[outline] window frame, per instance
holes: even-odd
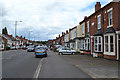
[[[87,32],[89,32],[89,21],[87,21]]]
[[[105,39],[104,42],[104,54],[109,55],[115,55],[115,38],[115,34],[113,33],[109,34],[106,34],[104,35],[104,40],[106,36],[108,36],[108,53],[106,50],[105,43],[106,45]],[[113,36],[113,49],[114,51],[112,52],[111,53],[110,40],[110,36]]]
[[[103,52],[102,41],[102,36],[94,36],[94,52],[99,52]],[[97,43],[95,43],[95,37],[97,39]],[[99,45],[101,45],[101,51],[99,49]],[[100,41],[101,39],[101,43],[98,42]],[[97,45],[97,49],[96,51],[96,47]],[[100,40],[98,39],[100,38]]]
[[[85,38],[85,48],[84,46],[85,50],[90,50],[90,38]],[[88,41],[89,41],[89,42],[88,43]]]
[[[85,33],[84,28],[84,23],[82,26],[82,34],[84,34]]]
[[[98,29],[101,29],[101,14],[97,16],[97,25]]]
[[[80,42],[80,47],[78,47],[82,50],[84,50],[84,39],[81,39]]]
[[[113,14],[111,10],[109,13],[108,11],[108,21],[109,25],[108,23],[109,26],[113,25],[113,18],[112,14]]]

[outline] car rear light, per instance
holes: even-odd
[[[46,49],[45,52],[46,54]]]
[[[34,52],[37,53],[37,51]]]

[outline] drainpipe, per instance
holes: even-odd
[[[91,36],[91,53],[93,56],[93,52],[92,54],[93,50],[93,36]]]
[[[104,41],[103,42],[104,38],[104,16],[103,7],[102,9],[102,15],[103,27],[103,38],[102,43],[103,41],[102,45],[103,43],[103,50],[102,48],[103,52],[104,53]],[[103,53],[103,58],[104,56],[104,55]],[[102,29],[101,28],[101,30],[102,30]]]

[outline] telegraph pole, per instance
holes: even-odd
[[[16,48],[16,41],[17,29],[17,23],[19,22],[23,22],[21,21],[15,21],[15,50]]]

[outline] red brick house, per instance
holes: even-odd
[[[84,46],[85,46],[84,53],[86,54],[90,54],[94,56],[94,55],[101,56],[105,58],[113,59],[118,60],[120,59],[120,54],[119,56],[120,52],[120,2],[111,2],[103,7],[101,9],[101,5],[100,2],[97,2],[95,6],[95,13],[94,13],[88,17],[87,17],[81,22],[79,23],[85,22],[85,29]]]
[[[62,32],[61,41],[61,45],[64,46],[64,38],[65,34],[66,33]]]

